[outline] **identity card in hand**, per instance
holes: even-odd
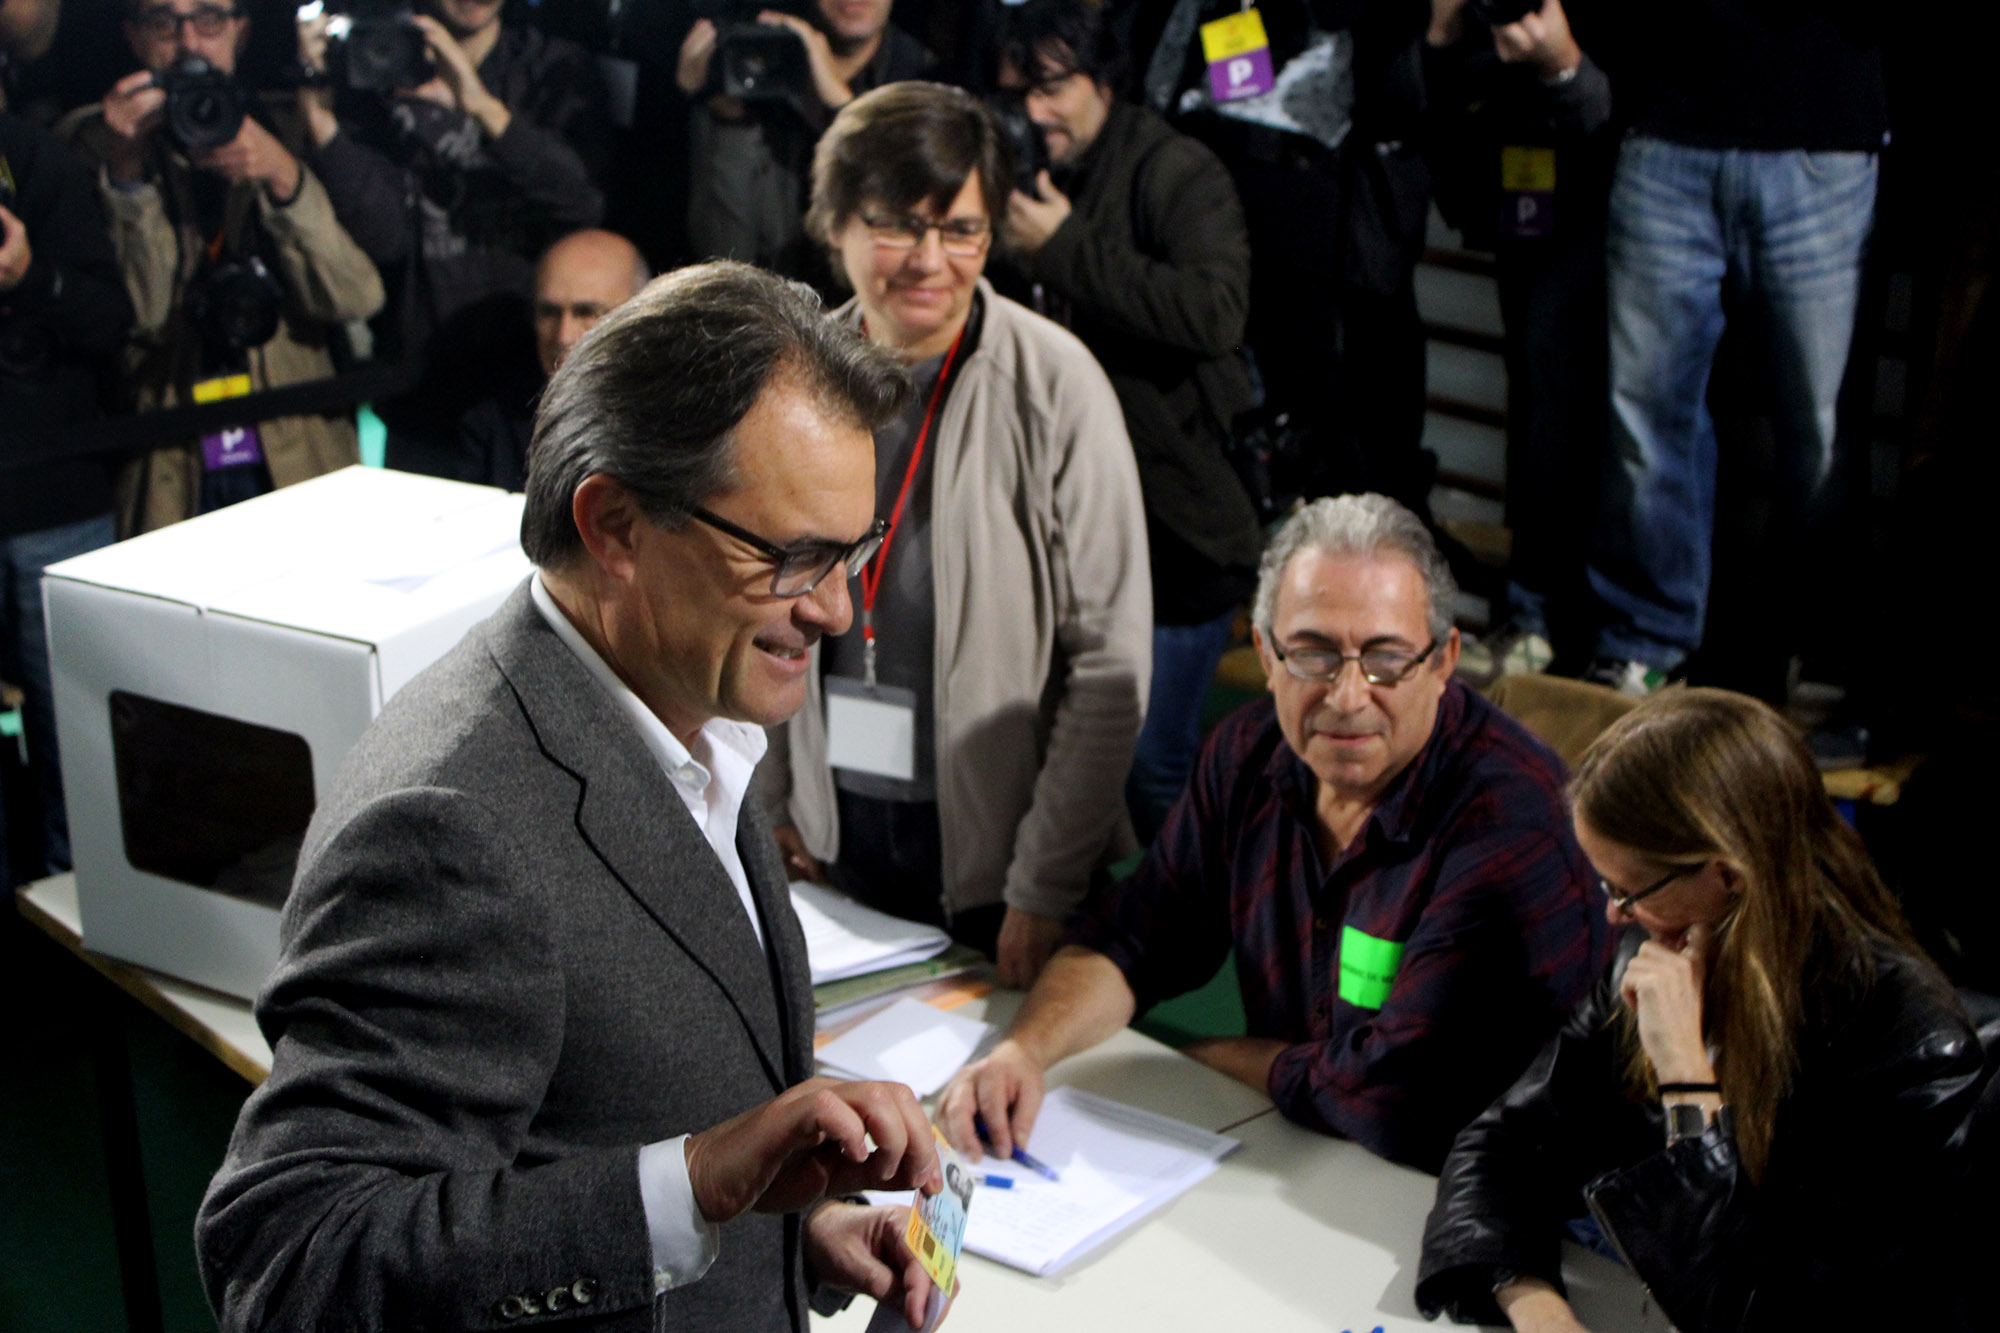
[[[932,1126],[946,1187],[934,1196],[917,1195],[906,1233],[907,1244],[940,1292],[952,1292],[956,1268],[963,1243],[971,1197],[976,1186],[974,1175],[937,1129]]]

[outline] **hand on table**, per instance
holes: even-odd
[[[979,1162],[989,1149],[999,1158],[1010,1158],[1014,1147],[1028,1141],[1045,1094],[1044,1069],[1012,1038],[1002,1040],[988,1056],[961,1069],[948,1084],[938,1101],[937,1124],[953,1147],[973,1162]],[[974,1118],[984,1121],[991,1143],[980,1140]]]
[[[1716,1076],[1706,1050],[1702,1026],[1703,992],[1713,939],[1712,927],[1699,923],[1689,928],[1679,951],[1648,939],[1629,963],[1621,981],[1621,999],[1634,1011],[1642,1047],[1659,1082],[1712,1082]]]
[[[902,1206],[861,1206],[835,1200],[813,1212],[804,1237],[806,1259],[815,1278],[839,1290],[870,1296],[885,1305],[897,1305],[912,1328],[921,1328],[933,1283],[904,1240],[910,1209]]]
[[[693,1195],[704,1219],[721,1224],[752,1209],[766,1213],[796,1212],[824,1196],[866,1189],[898,1190],[915,1188],[934,1195],[943,1185],[931,1128],[910,1089],[900,1084],[815,1078],[793,1087],[771,1101],[688,1138],[685,1156]]]
[[[1024,991],[1031,987],[1061,943],[1066,927],[1062,920],[1009,907],[1005,913],[996,946],[996,963],[999,985]]]
[[[1546,1282],[1539,1278],[1523,1277],[1507,1283],[1495,1293],[1496,1302],[1518,1333],[1590,1333],[1579,1320],[1566,1299]]]
[[[1214,1037],[1198,1039],[1181,1048],[1182,1054],[1243,1083],[1260,1092],[1268,1092],[1271,1065],[1286,1046],[1284,1041],[1247,1037]]]
[[[808,850],[803,836],[793,824],[774,826],[773,831],[788,878],[819,884],[829,883],[824,865]]]

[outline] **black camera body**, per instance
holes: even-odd
[[[329,30],[328,59],[331,73],[340,84],[353,91],[388,93],[419,87],[432,77],[434,68],[422,31],[413,22],[415,9],[400,0],[356,0],[339,32]]]
[[[715,57],[721,93],[745,101],[792,102],[814,95],[808,54],[797,34],[787,28],[753,21],[727,22],[720,31]]]
[[[198,55],[188,53],[154,75],[154,86],[166,93],[165,126],[171,138],[189,155],[207,152],[235,140],[249,112],[245,92],[230,75]]]
[[[1490,27],[1506,26],[1518,22],[1530,14],[1537,13],[1542,8],[1543,0],[1467,0],[1475,14]]]
[[[259,257],[222,259],[206,267],[187,295],[187,313],[211,355],[222,360],[236,360],[240,355],[269,341],[278,332],[284,290]]]
[[[1027,115],[1023,98],[1017,94],[1002,93],[991,97],[988,105],[1012,154],[1014,165],[1014,187],[1032,198],[1040,199],[1039,174],[1051,166],[1044,130]]]

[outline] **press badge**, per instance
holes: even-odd
[[[1501,149],[1501,216],[1499,224],[1501,234],[1519,238],[1550,236],[1554,229],[1553,201],[1556,179],[1555,151],[1549,147],[1510,146]]]
[[[1204,56],[1207,61],[1212,96],[1219,102],[1238,100],[1267,93],[1276,85],[1267,34],[1260,13],[1253,7],[1206,24],[1199,28]]]
[[[260,462],[264,458],[259,434],[254,424],[203,434],[200,438],[205,470],[213,471]],[[248,374],[239,372],[196,382],[191,386],[190,395],[195,404],[206,404],[248,396],[253,386]]]
[[[829,763],[836,768],[908,782],[915,778],[916,724],[916,695],[912,689],[878,684],[872,686],[846,677],[828,676],[825,681]]]

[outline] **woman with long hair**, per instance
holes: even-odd
[[[1510,1091],[1457,1137],[1426,1230],[1417,1301],[1426,1312],[1541,1331],[1582,1328],[1561,1290],[1558,1241],[1565,1226],[1606,1245],[1635,1270],[1682,1333],[1748,1328],[1936,1326],[1950,1293],[1923,1277],[1939,1256],[1948,1144],[1979,1090],[1980,1047],[1946,980],[1921,953],[1856,834],[1839,818],[1796,731],[1763,703],[1721,690],[1677,689],[1659,693],[1609,728],[1582,758],[1570,788],[1577,838],[1600,874],[1612,922],[1633,928],[1607,977]]]

